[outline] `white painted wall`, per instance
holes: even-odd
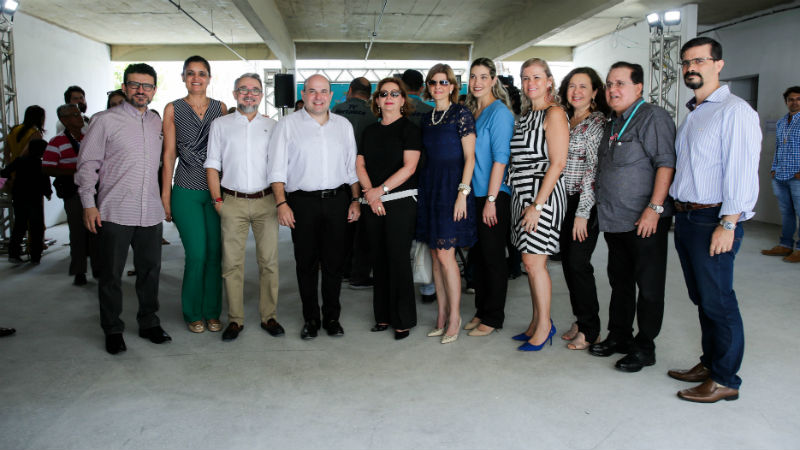
[[[90,115],[105,108],[107,91],[112,89],[113,75],[111,66],[109,46],[97,42],[22,13],[16,13],[14,21],[15,68],[19,110],[19,121],[23,118],[25,107],[36,104],[46,109],[45,138],[49,140],[56,134],[56,108],[64,103],[63,94],[66,88],[71,85],[81,86],[86,92],[88,111]],[[63,222],[65,218],[62,201],[53,195],[53,199],[45,204],[45,219],[48,226]]]
[[[797,24],[800,20],[800,10],[791,10],[740,23],[704,35],[702,27],[696,31],[702,36],[709,36],[719,41],[723,47],[723,55],[726,65],[721,74],[722,78],[732,78],[759,75],[759,84],[757,109],[760,116],[763,136],[760,169],[760,191],[755,220],[780,224],[780,214],[771,187],[769,171],[774,154],[775,130],[767,130],[767,121],[775,121],[787,112],[781,95],[787,86],[800,84],[800,65],[797,60],[795,51],[791,44],[796,38]],[[612,63],[619,60],[625,60],[642,64],[645,69],[645,93],[648,89],[649,32],[645,21],[633,26],[575,48],[573,55],[573,61],[576,67],[583,66],[593,67],[604,77]],[[683,110],[684,98],[691,98],[690,92],[683,85],[679,109]]]

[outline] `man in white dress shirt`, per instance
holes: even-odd
[[[314,75],[306,80],[302,93],[304,109],[283,118],[274,129],[269,145],[271,157],[268,161],[268,177],[274,192],[279,223],[292,229],[297,276],[305,323],[300,337],[304,339],[313,339],[322,325],[330,336],[342,336],[344,332],[339,320],[341,307],[339,300],[345,252],[346,225],[359,219],[360,213],[359,198],[360,190],[355,170],[356,144],[352,126],[346,118],[328,112],[332,96],[329,80],[320,75]],[[318,274],[322,270],[322,302],[321,315],[318,299]]]
[[[279,282],[278,267],[278,225],[274,197],[267,179],[267,165],[269,160],[268,143],[276,121],[259,114],[258,108],[263,96],[262,83],[258,73],[245,73],[235,81],[233,94],[237,102],[237,111],[212,121],[209,136],[205,166],[210,193],[221,219],[222,249],[222,275],[228,303],[229,323],[222,335],[223,342],[236,339],[243,328],[244,317],[243,296],[245,251],[249,228],[252,227],[256,243],[256,251],[259,270],[259,310],[261,318],[261,327],[273,336],[284,335],[284,330],[276,319],[276,312]]]

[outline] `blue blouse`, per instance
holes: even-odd
[[[475,123],[476,129],[475,167],[472,179],[472,186],[475,197],[484,197],[488,195],[489,184],[492,167],[495,162],[506,164],[502,180],[506,179],[510,154],[510,141],[514,132],[514,116],[505,104],[500,100],[496,100],[481,113]],[[511,195],[511,189],[504,181],[499,189]]]

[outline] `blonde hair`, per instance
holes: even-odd
[[[481,56],[473,61],[470,67],[470,78],[472,67],[481,66],[488,68],[492,79],[495,80],[491,93],[497,99],[501,100],[509,110],[512,110],[509,95],[502,83],[497,78],[497,74],[496,67],[492,60]],[[468,92],[465,104],[470,111],[474,114],[478,108],[478,102],[470,90]]]
[[[433,100],[433,98],[430,94],[430,83],[434,75],[441,73],[444,74],[449,82],[454,88],[450,95],[450,101],[454,104],[458,102],[460,87],[453,71],[449,65],[440,63],[430,68],[425,79],[425,90],[422,97],[426,100]]]
[[[537,65],[542,68],[551,84],[548,90],[547,98],[549,102],[560,104],[560,100],[555,85],[555,81],[548,64],[544,59],[538,58],[530,58],[523,63],[520,70],[520,76],[522,79],[522,74],[526,68],[535,65]],[[521,97],[521,114],[525,114],[531,110],[532,106],[530,99],[523,93]]]

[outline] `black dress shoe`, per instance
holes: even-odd
[[[646,352],[639,350],[630,353],[615,363],[615,366],[618,370],[626,372],[638,372],[645,366],[651,366],[655,364],[655,356],[654,352]]]
[[[227,342],[235,340],[243,329],[243,325],[240,325],[234,322],[230,322],[229,324],[223,332],[222,336],[222,340]]]
[[[605,357],[610,356],[615,353],[621,353],[626,354],[630,352],[630,345],[632,343],[628,340],[622,341],[609,337],[604,341],[590,345],[589,348],[589,353],[595,356]]]
[[[13,328],[4,328],[0,327],[0,337],[4,337],[9,336],[15,333],[17,331]]]
[[[371,329],[370,331],[373,332],[381,332],[386,330],[387,328],[388,330],[389,325],[387,324],[376,323]]]
[[[271,336],[276,337],[284,335],[285,331],[283,327],[273,318],[270,318],[266,323],[262,322],[261,324],[261,328],[268,332]]]
[[[105,335],[105,341],[106,351],[111,354],[114,355],[124,351],[127,349],[121,333],[116,333],[112,334]]]
[[[301,339],[306,340],[310,340],[316,338],[318,334],[319,324],[316,320],[311,320],[306,322],[305,322],[304,326],[301,332]]]
[[[171,341],[172,339],[160,326],[157,326],[138,331],[141,338],[147,339],[156,344],[160,344]]]
[[[395,340],[400,340],[404,339],[408,337],[410,333],[410,330],[399,331],[395,330],[394,335]]]
[[[74,275],[74,278],[73,285],[78,286],[82,286],[87,284],[87,279],[85,274],[81,273]]]
[[[436,293],[428,295],[422,294],[421,297],[421,302],[427,304],[432,303],[436,301]]]
[[[328,321],[324,327],[326,330],[328,335],[334,337],[340,337],[344,335],[344,331],[340,323],[336,320]]]

